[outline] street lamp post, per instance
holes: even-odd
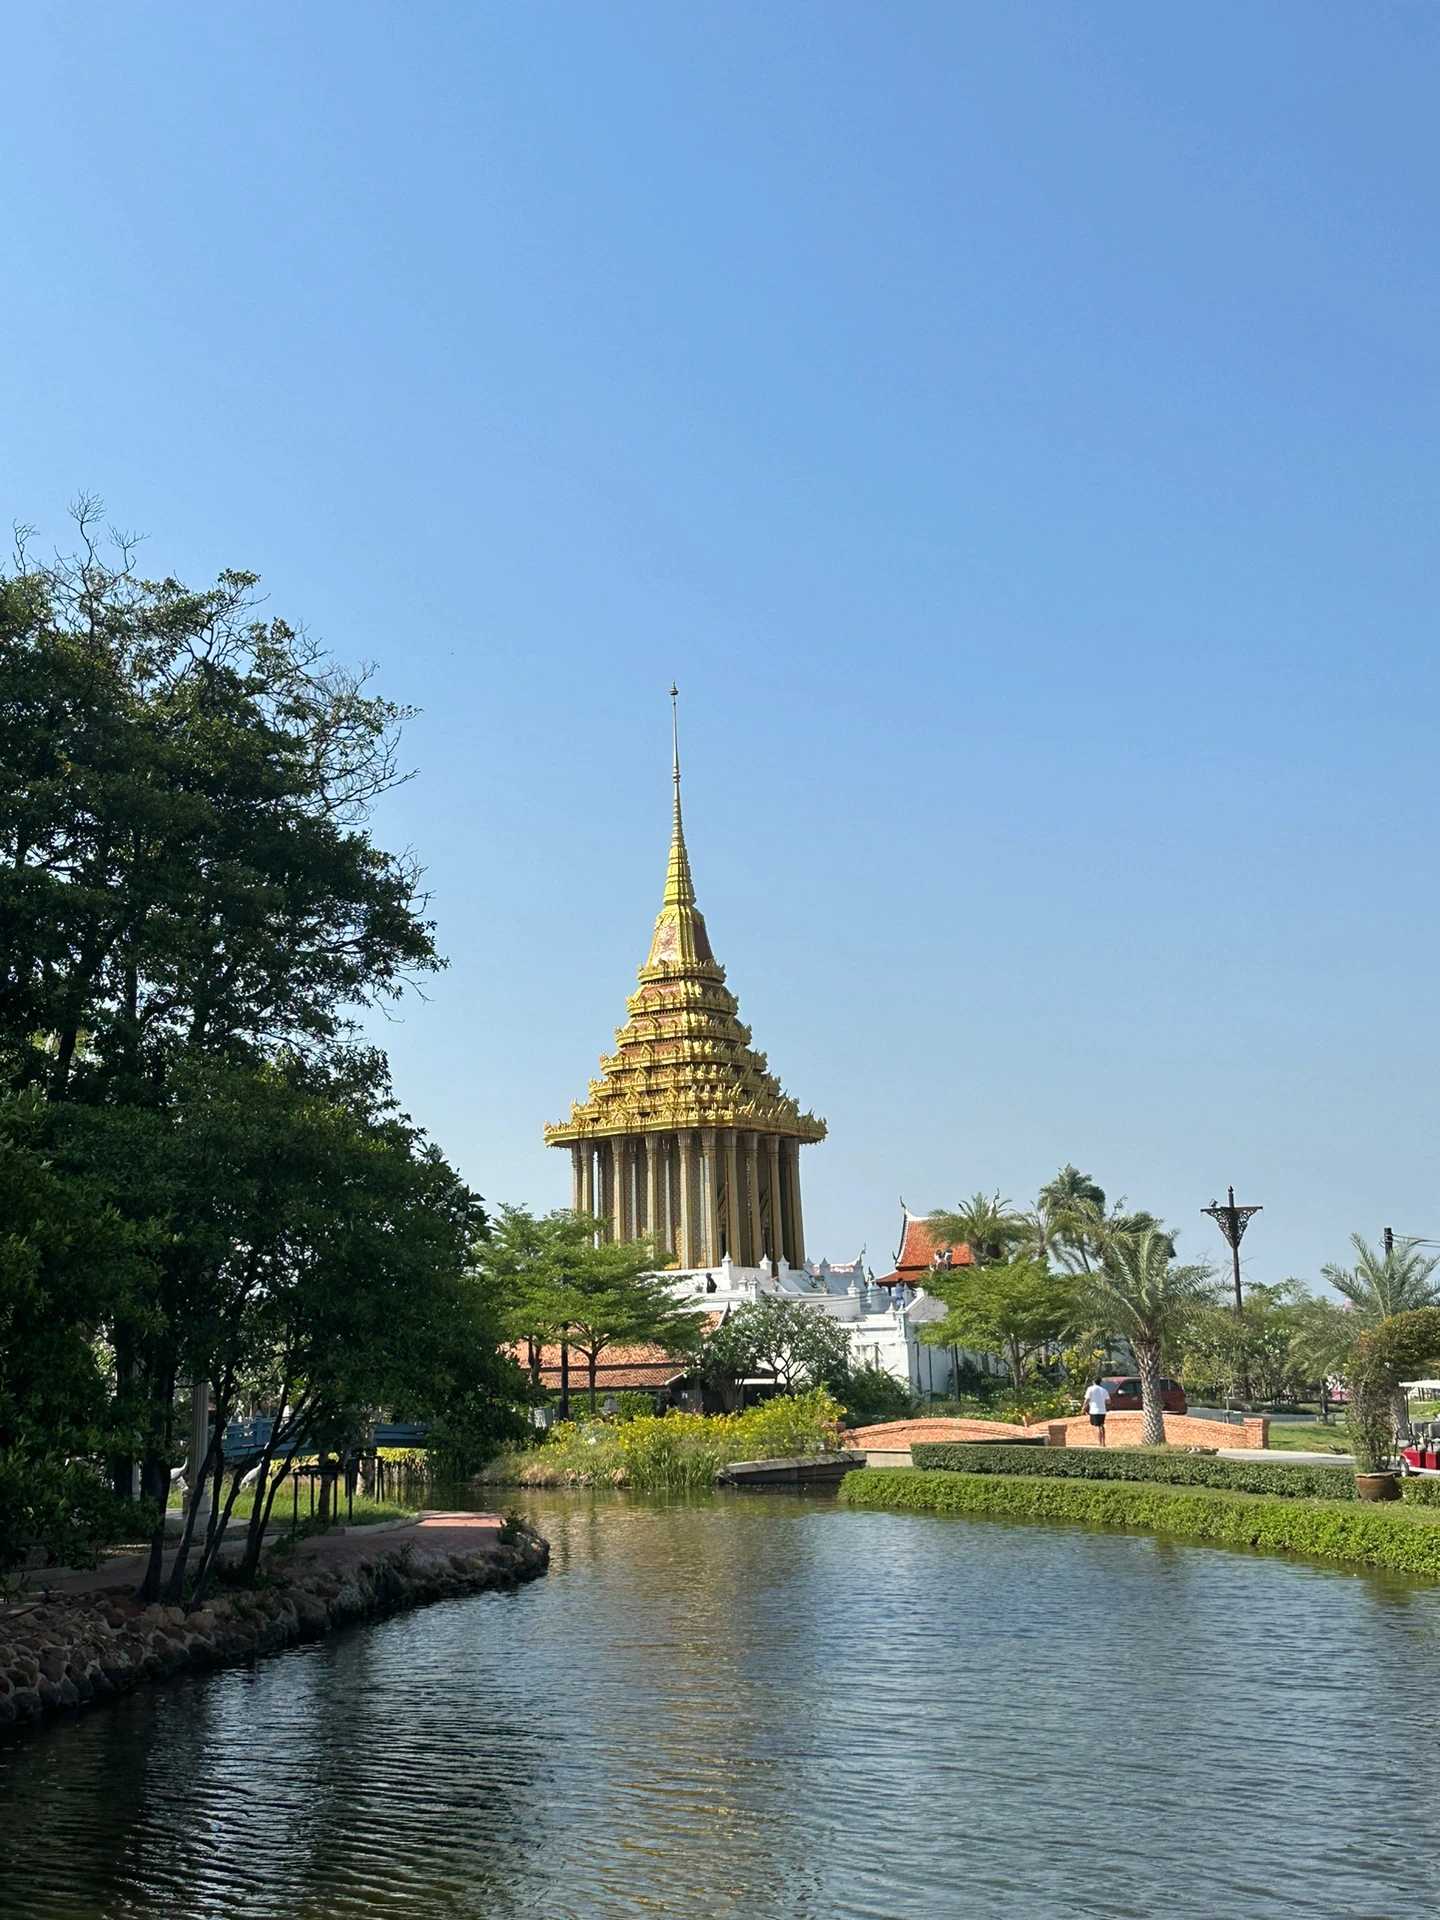
[[[1243,1313],[1243,1303],[1240,1258],[1240,1242],[1253,1215],[1264,1209],[1260,1206],[1236,1206],[1233,1185],[1227,1188],[1228,1203],[1223,1206],[1213,1201],[1209,1206],[1201,1211],[1215,1220],[1231,1249],[1232,1253],[1235,1312],[1240,1317]]]

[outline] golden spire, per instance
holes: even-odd
[[[715,1126],[812,1142],[825,1138],[825,1122],[799,1108],[770,1070],[765,1055],[752,1049],[750,1029],[739,1019],[738,1003],[725,984],[725,969],[716,961],[696,898],[682,825],[678,736],[678,687],[671,685],[673,824],[663,901],[637,991],[629,997],[626,1024],[616,1032],[616,1053],[601,1057],[602,1078],[590,1083],[587,1100],[573,1104],[570,1120],[545,1128],[546,1143],[558,1146],[600,1137],[660,1133]]]
[[[655,924],[647,967],[663,964],[715,964],[704,921],[698,909],[683,830],[678,743],[678,688],[672,684],[673,822],[662,907]]]
[[[678,747],[678,687],[673,682],[669,691],[672,704],[673,798],[673,828],[662,908],[694,908],[696,899],[684,837],[681,803],[681,777]]]

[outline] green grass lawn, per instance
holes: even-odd
[[[367,1526],[412,1516],[418,1509],[390,1501],[382,1502],[357,1493],[349,1512],[342,1494],[334,1520],[339,1525]],[[283,1487],[272,1508],[268,1530],[270,1534],[290,1530],[292,1515],[289,1485]],[[251,1495],[245,1490],[237,1499],[230,1523],[232,1530],[248,1525],[252,1510]],[[302,1530],[310,1525],[308,1490],[302,1485],[298,1506],[298,1521]]]
[[[1269,1428],[1268,1444],[1271,1448],[1289,1451],[1306,1451],[1348,1454],[1350,1449],[1346,1428],[1342,1421],[1327,1427],[1319,1422],[1309,1423],[1272,1422]]]

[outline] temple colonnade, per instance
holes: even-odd
[[[623,1242],[652,1237],[681,1269],[716,1266],[727,1254],[737,1265],[756,1266],[766,1259],[802,1266],[805,1258],[798,1141],[792,1137],[733,1129],[701,1127],[675,1131],[609,1135],[572,1143],[572,1208],[604,1219],[606,1239]]]

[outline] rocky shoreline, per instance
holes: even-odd
[[[0,1737],[22,1726],[122,1695],[147,1682],[244,1663],[354,1623],[369,1621],[446,1598],[516,1585],[543,1574],[549,1562],[549,1543],[527,1529],[489,1532],[482,1544],[453,1545],[439,1537],[431,1545],[422,1527],[361,1544],[350,1535],[350,1553],[325,1556],[323,1538],[310,1544],[322,1552],[277,1574],[261,1588],[221,1591],[196,1611],[139,1602],[125,1591],[109,1590],[62,1596],[0,1611]]]

